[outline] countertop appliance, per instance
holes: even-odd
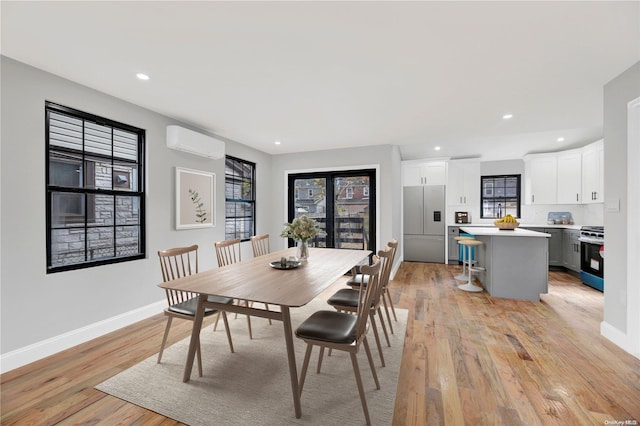
[[[579,239],[581,248],[580,277],[583,283],[604,292],[604,226],[582,226]]]
[[[404,237],[403,241],[405,261],[412,261],[438,263],[445,263],[445,241],[446,235],[444,218],[445,200],[445,187],[441,185],[431,186],[409,186],[403,188],[404,203],[403,207],[404,229]]]
[[[469,216],[468,212],[455,212],[455,223],[460,224],[466,224],[470,223]]]

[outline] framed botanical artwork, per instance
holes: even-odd
[[[210,227],[215,226],[215,174],[213,173],[176,167],[176,230]]]

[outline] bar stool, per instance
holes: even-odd
[[[465,291],[474,292],[479,292],[483,291],[483,288],[474,284],[472,280],[472,273],[477,272],[484,271],[485,268],[474,266],[470,263],[467,269],[468,273],[468,280],[466,284],[460,284],[458,288]],[[475,239],[465,239],[459,241],[459,244],[463,245],[463,256],[464,256],[465,247],[467,252],[467,256],[470,260],[471,256],[472,249],[483,244],[484,243],[480,241]]]
[[[469,265],[470,267],[474,261],[471,258],[471,251],[468,257],[464,256],[466,251],[463,246],[462,255],[462,262],[463,268],[461,274],[455,276],[454,279],[461,281],[468,281],[468,275],[465,268]],[[458,236],[453,238],[459,243],[463,240],[476,239],[471,236]]]

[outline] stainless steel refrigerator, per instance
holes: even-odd
[[[404,261],[413,261],[439,263],[445,263],[445,241],[446,235],[444,219],[445,203],[445,186],[414,186],[404,187],[403,225],[404,241]]]

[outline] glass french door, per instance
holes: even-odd
[[[318,221],[324,233],[312,241],[312,246],[346,249],[365,249],[375,251],[376,244],[375,231],[375,170],[358,170],[296,174],[289,175],[288,188],[288,220],[305,215]],[[294,241],[289,241],[290,247]]]

